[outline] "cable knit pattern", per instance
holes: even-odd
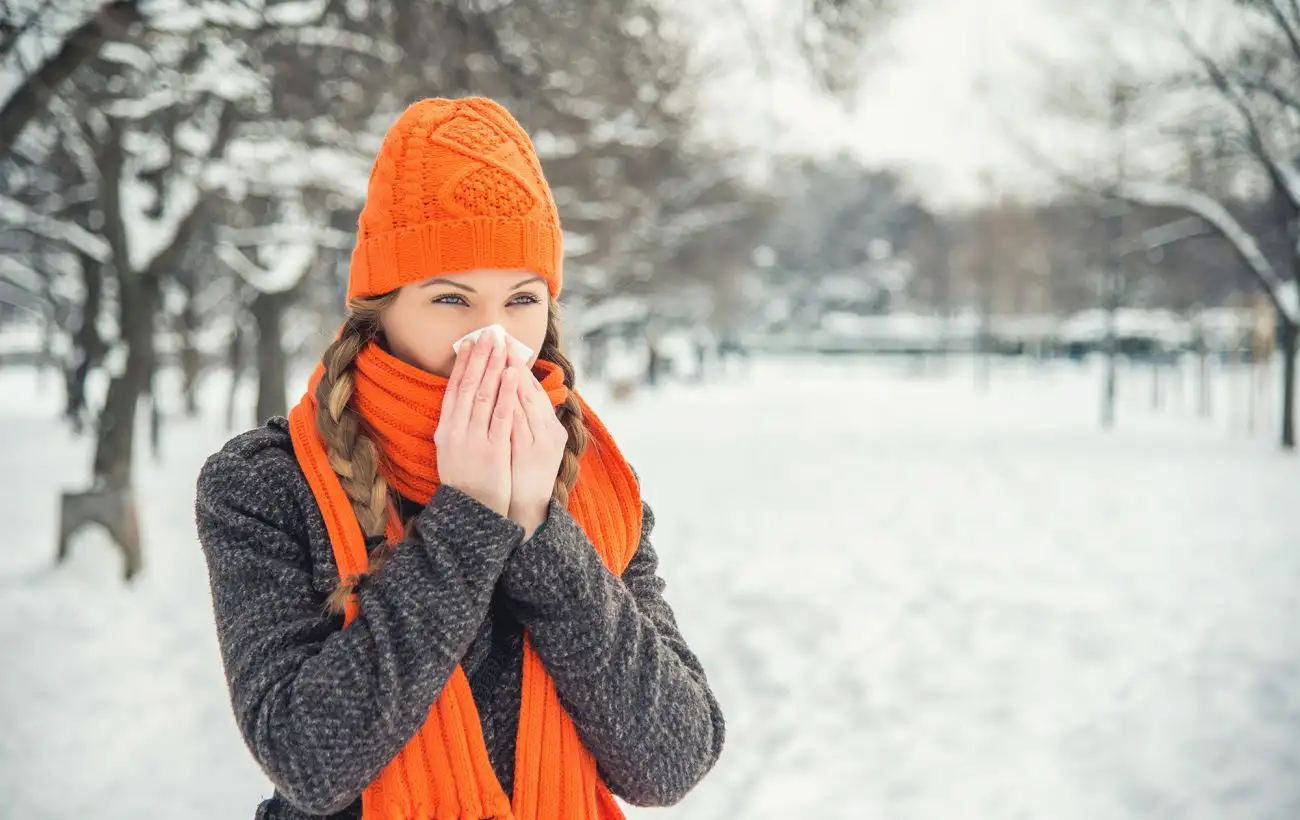
[[[546,523],[520,548],[521,529],[453,489],[441,487],[427,506],[407,502],[418,518],[417,530],[359,590],[360,614],[348,627],[321,607],[340,577],[327,527],[293,452],[285,418],[239,436],[207,461],[200,475],[196,508],[199,533],[210,577],[217,632],[238,729],[275,788],[275,793],[257,808],[257,820],[359,820],[362,789],[414,734],[458,662],[467,675],[494,770],[507,795],[513,792],[515,746],[522,692],[523,631],[526,627],[555,680],[561,700],[613,791],[633,804],[664,805],[672,802],[710,770],[723,746],[725,724],[698,660],[688,648],[666,603],[651,540],[654,516],[645,507],[638,549],[620,577],[605,568],[566,511],[553,507]],[[586,669],[570,660],[599,647]]]
[[[484,98],[449,99],[433,98],[419,101],[407,108],[387,133],[372,168],[349,273],[348,298],[381,294],[441,273],[491,268],[532,270],[545,279],[554,298],[562,287],[562,237],[557,210],[532,142],[517,121],[501,105]]]

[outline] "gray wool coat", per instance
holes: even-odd
[[[217,635],[237,726],[248,748],[275,788],[256,810],[257,820],[327,817],[337,820],[360,818],[360,793],[418,730],[456,665],[462,664],[471,686],[493,768],[508,795],[512,790],[525,628],[608,787],[633,805],[669,805],[681,799],[715,764],[724,743],[724,720],[703,669],[677,629],[649,539],[654,519],[646,506],[639,550],[621,577],[609,572],[570,513],[553,503],[547,520],[526,543],[522,528],[453,488],[442,486],[417,514],[416,533],[359,587],[360,615],[345,629],[342,616],[325,614],[322,604],[339,579],[324,520],[294,455],[286,420],[279,418],[235,438],[207,460],[197,480],[196,515],[199,539],[207,563]]]

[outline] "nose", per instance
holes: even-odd
[[[510,319],[508,312],[504,306],[494,305],[482,305],[472,313],[471,326],[466,329],[467,332],[494,324],[501,324],[508,332],[512,331]]]

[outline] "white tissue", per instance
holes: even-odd
[[[488,333],[494,337],[495,345],[499,347],[509,343],[512,351],[517,351],[520,357],[526,361],[531,359],[533,352],[529,347],[508,334],[504,327],[499,324],[495,324],[474,330],[452,343],[453,352],[458,354],[462,344],[468,342],[472,344],[477,341],[481,334]]]

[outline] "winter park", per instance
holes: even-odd
[[[1300,814],[1300,538],[1295,406],[1300,270],[1300,9],[1293,0],[795,0],[530,0],[361,3],[342,0],[0,0],[0,515],[6,522],[0,589],[12,612],[0,627],[0,818],[615,818],[969,818],[973,820],[1283,820]],[[447,352],[427,367],[420,344],[499,322],[538,385],[531,411],[521,385],[514,424],[553,434],[545,522],[518,511],[526,439],[455,462],[447,385],[479,377],[507,407],[505,354]],[[283,460],[249,460],[239,528],[220,534],[204,477],[226,442],[282,417]],[[512,483],[508,507],[467,489],[491,456]],[[480,808],[395,809],[397,781],[406,800],[425,788]],[[436,536],[450,486],[465,490],[444,552]],[[439,387],[379,402],[387,373]],[[498,267],[536,275],[488,305]],[[461,763],[477,753],[501,783],[468,785]],[[570,562],[520,582],[542,545]],[[348,583],[343,527],[370,565]],[[402,450],[410,417],[438,448]],[[381,235],[373,214],[406,214],[425,228],[409,223]],[[491,572],[468,567],[491,562],[486,530],[510,548]],[[315,465],[323,465],[346,515],[334,516]],[[553,211],[533,234],[508,228]],[[414,110],[434,112],[394,139]]]

